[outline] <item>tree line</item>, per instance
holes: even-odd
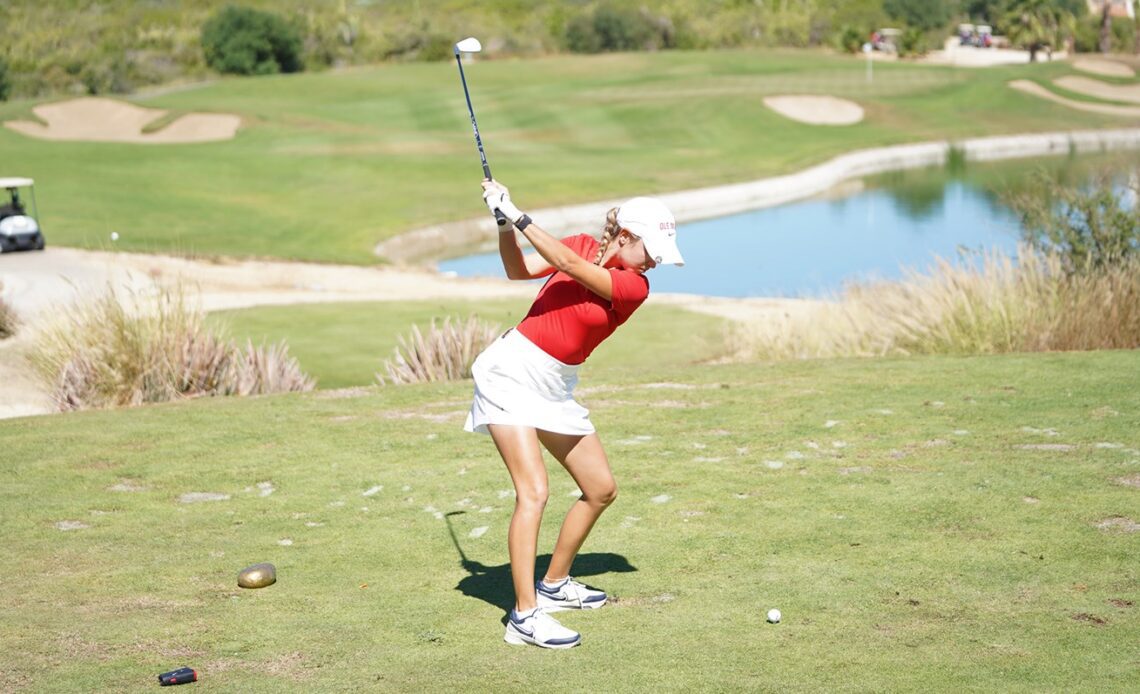
[[[198,0],[193,3],[140,3],[133,0],[15,0],[0,4],[0,24],[5,30],[7,47],[0,49],[0,99],[67,93],[128,93],[147,85],[204,78],[216,73],[263,74],[392,61],[448,60],[455,40],[467,35],[480,36],[489,55],[531,56],[561,52],[592,53],[615,51],[694,50],[740,47],[820,47],[857,52],[877,28],[890,27],[901,29],[900,53],[916,55],[941,44],[959,22],[987,23],[1017,46],[1036,52],[1064,47],[1079,51],[1140,51],[1140,34],[1135,21],[1089,11],[1086,0],[550,0],[541,3],[524,0],[417,0],[413,2],[382,2],[378,0],[225,0]]]

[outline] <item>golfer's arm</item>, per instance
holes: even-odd
[[[608,301],[612,300],[612,278],[609,271],[584,259],[560,241],[533,223],[521,231],[531,243],[542,258],[555,270],[564,272],[594,293]]]
[[[554,273],[553,268],[544,258],[537,254],[524,255],[517,241],[513,231],[500,233],[499,244],[499,249],[504,268],[508,279],[513,280],[526,280],[539,278]]]

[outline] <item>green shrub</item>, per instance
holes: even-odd
[[[568,22],[564,34],[564,41],[568,50],[577,53],[590,53],[647,50],[672,47],[673,39],[672,24],[666,20],[657,19],[644,12],[601,5],[589,13],[579,15]]]
[[[384,363],[387,381],[396,384],[457,380],[470,378],[472,365],[478,354],[500,335],[500,326],[487,324],[473,316],[465,323],[452,323],[450,318],[445,318],[441,327],[437,328],[434,319],[426,336],[414,325],[410,337],[399,336],[394,358]],[[378,373],[376,377],[378,383],[385,384],[385,376]]]
[[[915,27],[907,27],[903,31],[899,39],[898,50],[899,57],[911,57],[925,54],[928,50],[928,46],[926,34],[922,30]]]
[[[298,31],[281,17],[270,12],[230,5],[222,9],[202,26],[201,41],[207,65],[220,72],[245,75],[300,71],[303,67],[301,59],[302,41]]]
[[[1026,192],[1009,197],[1009,202],[1020,218],[1026,240],[1038,249],[1059,255],[1068,273],[1095,272],[1140,258],[1140,178],[1134,173],[1128,186],[1120,186],[1109,173],[1100,173],[1088,187],[1075,187],[1044,172],[1037,172],[1037,183]]]
[[[203,313],[189,304],[181,289],[160,291],[157,297],[121,297],[113,291],[64,311],[57,320],[37,336],[32,361],[60,411],[136,405],[200,396],[242,395],[311,390],[315,384],[288,355],[285,344],[256,347],[250,343],[243,350],[205,327]]]
[[[883,10],[893,18],[907,25],[924,31],[928,30],[941,29],[948,25],[957,8],[954,0],[883,0]]]
[[[839,47],[843,50],[849,53],[859,53],[867,39],[867,33],[851,26],[846,26],[839,36],[838,41]]]

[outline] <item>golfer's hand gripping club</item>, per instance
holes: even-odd
[[[504,221],[509,220],[513,223],[519,220],[524,215],[511,200],[509,190],[501,184],[492,180],[484,180],[482,184],[484,189],[483,198],[489,209],[497,215],[504,215]]]
[[[502,209],[491,204],[487,197],[488,193],[484,192],[484,197],[495,219],[501,233],[510,229],[510,222],[518,218],[513,218],[509,221],[507,216]],[[486,175],[484,182],[492,181],[490,174],[489,168],[484,161],[484,171]],[[508,203],[509,201],[509,192],[508,195]]]

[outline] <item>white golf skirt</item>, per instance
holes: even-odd
[[[487,424],[519,425],[556,433],[582,435],[594,433],[595,429],[589,419],[589,411],[573,400],[573,389],[578,380],[578,366],[565,364],[550,356],[515,329],[511,329],[482,352],[472,366],[475,388],[473,402],[464,427],[465,431],[488,434]]]

